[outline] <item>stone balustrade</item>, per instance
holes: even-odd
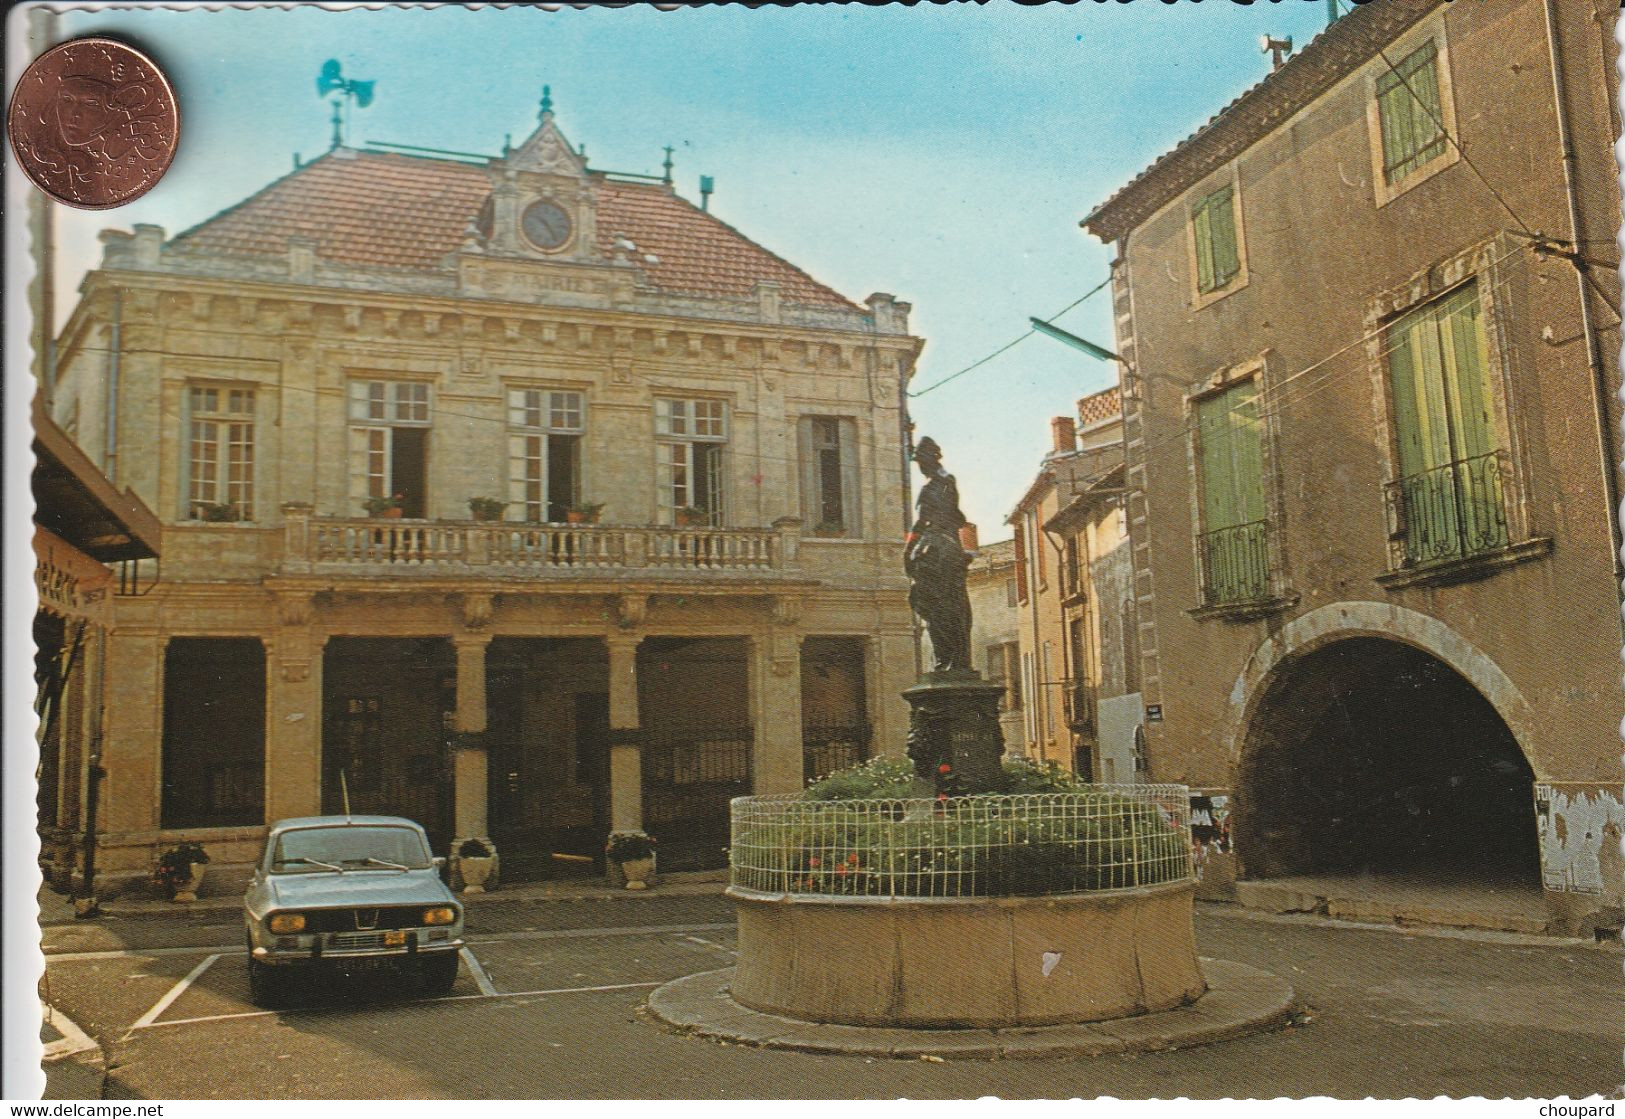
[[[770,528],[731,528],[555,524],[315,517],[307,505],[292,503],[284,506],[282,572],[305,573],[411,576],[464,575],[582,578],[594,575],[645,572],[654,577],[691,573],[722,577],[793,573],[799,569],[800,518],[781,518]]]

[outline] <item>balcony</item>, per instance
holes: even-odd
[[[559,579],[578,582],[599,577],[621,581],[631,578],[694,580],[799,577],[800,520],[784,517],[769,528],[724,529],[653,526],[581,525],[314,517],[304,505],[284,506],[283,547],[279,565],[280,573],[389,578]]]
[[[1091,732],[1096,730],[1096,690],[1093,684],[1079,679],[1067,683],[1065,693],[1066,717],[1069,726],[1076,731]]]
[[[1492,553],[1505,549],[1510,542],[1504,480],[1509,464],[1504,452],[1492,452],[1407,476],[1384,485],[1391,540],[1399,545],[1402,566],[1416,567]]]
[[[1198,539],[1204,606],[1216,607],[1250,603],[1267,599],[1271,592],[1268,521],[1260,520],[1205,532]]]

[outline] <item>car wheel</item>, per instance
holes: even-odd
[[[431,996],[440,996],[449,993],[456,980],[459,962],[458,952],[442,952],[434,955],[420,962],[419,969],[420,985],[425,994]]]

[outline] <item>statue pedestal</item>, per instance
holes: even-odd
[[[921,777],[931,780],[939,791],[957,795],[994,790],[1000,778],[1003,738],[999,722],[999,705],[1005,687],[983,680],[979,673],[931,673],[902,693],[911,708],[907,751]],[[951,768],[946,775],[940,771],[944,762]]]

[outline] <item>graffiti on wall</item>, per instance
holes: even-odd
[[[1616,791],[1600,787],[1580,788],[1537,784],[1534,788],[1544,887],[1550,890],[1601,895],[1607,904],[1620,904],[1625,898],[1625,858],[1620,840],[1625,831],[1625,810]]]
[[[1193,794],[1189,798],[1190,825],[1193,848],[1193,862],[1198,879],[1211,857],[1216,854],[1227,854],[1231,851],[1229,797],[1221,794]]]

